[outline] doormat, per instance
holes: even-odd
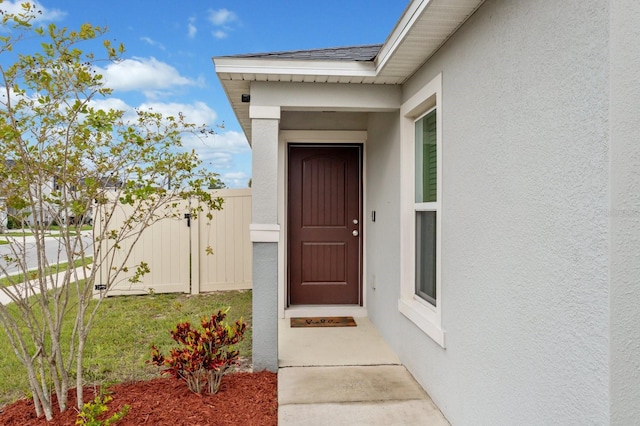
[[[291,318],[291,327],[353,327],[358,326],[353,318],[353,317],[307,317]]]

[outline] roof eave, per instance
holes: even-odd
[[[292,59],[281,59],[250,57],[217,57],[213,59],[217,74],[240,123],[249,141],[251,137],[248,103],[241,103],[237,92],[239,88],[248,89],[252,81],[306,82],[375,84],[402,84],[412,76],[458,29],[482,4],[485,0],[412,0],[373,61]],[[416,43],[423,47],[419,51],[415,50]]]
[[[405,75],[405,82],[444,45],[486,0],[414,0],[409,4],[404,13],[381,48],[375,60],[377,75]],[[416,46],[420,46],[420,55],[416,54]]]
[[[382,69],[396,51],[398,46],[402,40],[407,34],[409,30],[415,22],[419,13],[424,10],[430,1],[430,0],[411,1],[410,2],[383,45],[375,60],[377,69]]]
[[[277,59],[243,58],[235,57],[215,57],[213,60],[217,74],[221,82],[226,95],[243,130],[251,145],[251,123],[249,115],[249,103],[242,102],[241,95],[249,92],[251,82],[258,81],[303,82],[344,83],[377,83],[375,64],[371,61],[332,61]],[[386,82],[390,84],[396,84],[398,80],[387,77]]]

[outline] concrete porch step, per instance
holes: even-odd
[[[279,372],[279,404],[293,404],[345,402],[380,401],[397,400],[419,400],[428,397],[403,366],[384,366],[356,366],[281,368]]]
[[[393,401],[361,403],[289,405],[279,408],[278,426],[442,426],[449,425],[440,412],[434,410],[428,402],[417,400],[409,401]]]
[[[317,328],[291,328],[289,319],[281,319],[279,323],[279,335],[278,410],[279,426],[350,426],[402,425],[441,426],[449,424],[427,394],[401,363],[397,356],[384,341],[368,318],[356,317],[357,327]]]
[[[280,369],[278,376],[279,425],[445,425],[449,424],[428,396],[403,366],[393,365],[372,366],[293,367]]]

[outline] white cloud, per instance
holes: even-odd
[[[30,97],[29,95],[18,93],[16,93],[13,87],[2,86],[0,89],[0,102],[4,104],[7,102],[7,91],[9,96],[9,100],[15,105],[19,100],[23,99],[28,101],[30,98],[33,99],[36,97]]]
[[[161,43],[154,40],[149,37],[143,36],[145,37],[141,37],[141,40],[150,45],[158,48],[163,51],[166,50],[165,46]]]
[[[224,152],[213,152],[208,154],[198,150],[198,154],[204,165],[208,168],[212,170],[217,171],[224,169],[230,169],[233,163],[233,157],[231,154]]]
[[[236,131],[228,131],[223,133],[217,133],[209,138],[211,142],[210,144],[214,150],[219,150],[234,153],[250,152],[250,147],[244,134]]]
[[[189,134],[182,137],[183,147],[188,150],[194,150],[202,161],[204,167],[210,170],[221,174],[226,184],[231,187],[245,187],[249,177],[244,173],[237,171],[239,165],[237,161],[249,154],[250,148],[244,135],[238,132],[232,131],[211,135],[204,137]],[[241,173],[235,177],[234,173]]]
[[[199,135],[187,134],[182,138],[183,146],[187,149],[196,151],[205,162],[212,162],[206,166],[212,165],[218,168],[230,168],[233,156],[239,154],[248,153],[250,149],[245,137],[235,132],[228,132],[223,134],[209,135],[205,137]]]
[[[196,152],[204,168],[221,174],[221,177],[228,187],[246,187],[249,177],[243,172],[238,172],[238,159],[248,154],[250,149],[246,139],[243,134],[233,131],[212,135],[204,135],[196,133],[183,133],[182,138],[182,149]],[[187,121],[197,124],[206,124],[213,127],[217,115],[209,106],[202,102],[196,102],[192,104],[166,103],[144,103],[135,108],[118,98],[91,100],[91,106],[104,110],[113,109],[125,111],[124,120],[132,122],[137,119],[136,110],[150,110],[167,115],[177,116],[180,112],[184,115]]]
[[[233,12],[224,8],[217,10],[209,10],[209,16],[208,18],[210,22],[217,26],[221,26],[226,25],[237,20],[237,15]]]
[[[131,122],[137,119],[137,115],[136,110],[159,112],[164,116],[171,116],[178,117],[180,113],[185,117],[185,121],[197,125],[214,126],[217,118],[216,112],[203,102],[195,102],[191,104],[172,103],[150,102],[141,104],[135,108],[129,105],[121,99],[112,97],[105,99],[93,99],[90,104],[94,108],[105,110],[111,109],[125,111],[124,120]],[[194,135],[186,134],[182,141],[186,141],[185,146],[189,149],[193,149],[206,147],[206,141],[210,140],[211,136],[202,140]]]
[[[35,19],[38,21],[56,21],[61,19],[66,16],[67,13],[58,9],[47,9],[38,2],[32,0],[30,3],[34,6],[35,14]],[[23,0],[9,1],[6,0],[0,3],[0,9],[7,13],[17,15],[25,12],[21,5],[24,1]]]
[[[223,39],[227,38],[228,34],[224,31],[220,30],[215,30],[217,31],[213,31],[212,34],[216,39]]]
[[[140,90],[148,92],[155,90],[166,90],[176,86],[196,85],[196,82],[186,77],[181,76],[177,69],[166,63],[159,61],[153,57],[147,58],[136,57],[111,64],[104,68],[97,68],[98,72],[103,75],[106,86],[115,90],[131,91]]]
[[[238,18],[236,14],[233,12],[223,8],[218,10],[209,10],[208,20],[216,27],[211,32],[214,38],[219,39],[224,39],[228,37],[229,31],[233,31],[233,24],[237,22]]]
[[[224,173],[222,176],[229,179],[243,179],[249,177],[243,172],[230,172],[228,173]]]
[[[94,98],[89,105],[97,109],[106,111],[110,109],[131,112],[133,111],[133,108],[127,104],[122,100],[117,98],[113,98],[99,99]]]
[[[193,23],[189,23],[188,26],[188,37],[193,39],[195,36],[197,32],[197,28],[196,27]]]
[[[165,116],[171,116],[178,117],[179,113],[185,117],[185,121],[191,123],[198,125],[206,125],[210,126],[215,124],[217,116],[216,112],[203,102],[198,101],[192,104],[171,103],[151,102],[144,103],[139,106],[138,109],[143,110],[150,110],[161,113]]]
[[[245,188],[248,186],[248,182],[251,177],[243,172],[230,172],[228,173],[224,173],[220,175],[221,180],[230,188]]]
[[[234,156],[231,152],[218,151],[211,148],[209,138],[191,134],[184,134],[182,137],[183,150],[188,151],[194,151],[202,162],[202,165],[205,169],[219,173],[224,170],[230,171],[234,166]]]

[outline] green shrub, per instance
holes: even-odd
[[[9,216],[7,219],[7,229],[11,230],[14,229],[19,229],[21,228],[21,224],[20,223],[15,217]]]
[[[211,395],[218,392],[223,375],[230,366],[238,363],[239,351],[233,347],[243,338],[247,325],[241,318],[232,326],[224,322],[227,314],[220,309],[217,314],[213,314],[210,319],[203,318],[201,322],[202,331],[197,330],[188,322],[179,323],[170,333],[173,340],[181,346],[170,350],[168,357],[163,356],[154,344],[151,349],[152,357],[151,363],[166,369],[162,372],[186,381],[188,387],[192,392],[200,394],[206,388]]]
[[[108,412],[108,404],[112,399],[109,395],[104,395],[101,390],[100,394],[95,397],[93,401],[84,404],[82,410],[78,413],[78,417],[75,423],[76,425],[95,426],[106,426],[113,425],[124,417],[129,412],[130,406],[126,405],[120,410],[107,419],[103,420],[98,419],[102,414]]]

